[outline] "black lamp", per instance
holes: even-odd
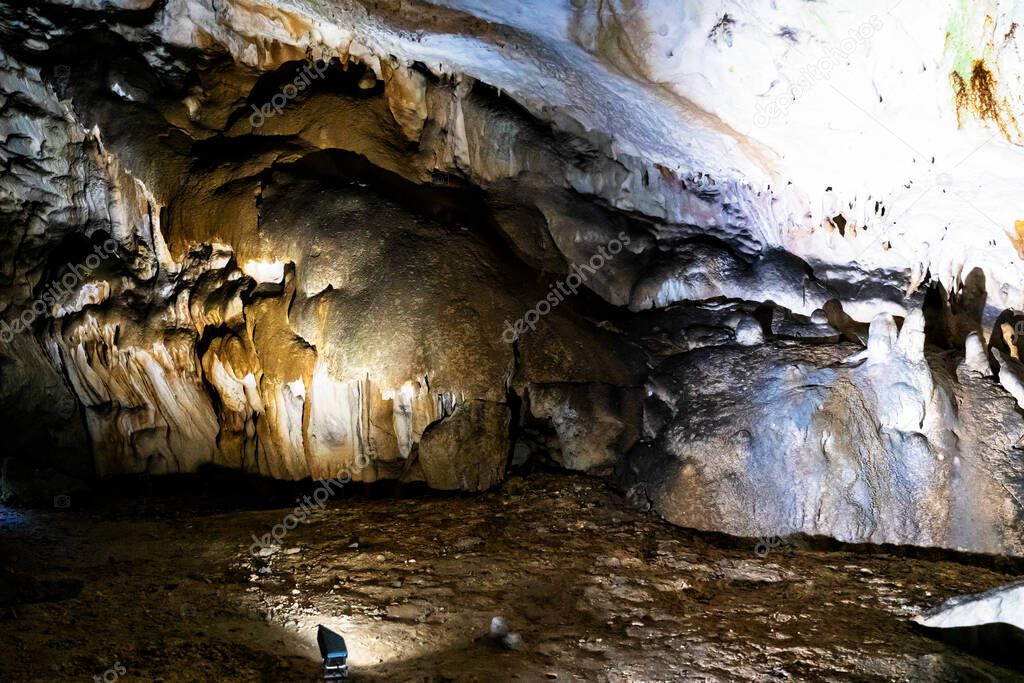
[[[319,624],[318,629],[317,640],[324,667],[323,680],[329,681],[348,679],[348,670],[347,659],[348,655],[347,646],[343,637]]]

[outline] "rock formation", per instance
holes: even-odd
[[[706,348],[665,358],[649,379],[645,415],[662,417],[647,422],[649,441],[636,448],[624,466],[625,485],[643,485],[656,508],[671,521],[686,526],[747,536],[773,536],[785,529],[847,541],[941,546],[983,552],[1024,553],[1020,531],[1024,518],[1019,485],[1024,463],[1017,445],[1024,423],[1011,398],[986,379],[970,377],[958,381],[943,355],[924,352],[924,317],[916,311],[905,320],[899,334],[891,316],[879,316],[872,323],[866,352],[854,355],[852,346],[809,346],[779,340],[752,349],[732,346]]]
[[[917,616],[914,620],[926,633],[976,654],[1019,670],[1024,664],[1024,654],[1020,648],[1024,643],[1024,584],[1018,583],[1000,587],[978,594],[957,596]]]
[[[508,465],[536,457],[565,468],[616,476],[674,523],[743,535],[770,535],[785,527],[845,540],[930,545],[998,553],[1024,554],[1023,384],[1017,309],[1024,308],[1019,114],[1021,62],[1013,2],[916,15],[923,2],[816,11],[802,3],[699,2],[683,11],[670,2],[523,2],[143,0],[55,0],[32,5],[0,4],[0,405],[17,471],[54,469],[75,477],[191,472],[211,464],[282,479],[326,478],[347,467],[358,481],[421,481],[437,489],[483,490],[501,482]],[[928,41],[908,43],[903,25],[909,16]]]

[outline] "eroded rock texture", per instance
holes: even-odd
[[[670,520],[686,526],[750,536],[774,536],[800,532],[854,542],[901,543],[959,548],[985,552],[1024,552],[1020,491],[1024,462],[1017,443],[1024,424],[1010,397],[988,381],[973,378],[957,381],[948,355],[924,352],[923,317],[918,313],[908,318],[898,336],[892,318],[880,317],[873,322],[867,350],[852,358],[853,346],[810,346],[778,341],[755,348],[715,347],[670,357],[652,374],[648,388],[649,442],[631,456],[625,482],[643,486],[656,507]]]
[[[607,412],[608,395],[640,385],[643,360],[622,336],[599,328],[566,305],[548,314],[517,344],[502,336],[504,329],[550,293],[539,273],[567,274],[573,257],[584,260],[615,235],[641,234],[627,216],[575,199],[595,222],[587,242],[566,255],[556,245],[540,208],[523,207],[520,193],[535,192],[536,205],[559,206],[575,194],[550,182],[570,171],[561,140],[486,87],[474,89],[471,77],[433,77],[409,64],[301,50],[234,63],[226,44],[172,56],[184,6],[153,13],[67,15],[56,7],[7,11],[7,30],[69,20],[82,34],[53,46],[41,68],[7,54],[8,76],[18,86],[9,109],[9,312],[19,315],[51,281],[68,275],[69,290],[31,319],[31,333],[11,327],[10,371],[23,372],[45,352],[53,387],[78,401],[20,403],[23,415],[51,411],[70,419],[72,447],[90,450],[98,474],[191,472],[208,462],[279,478],[330,477],[347,467],[359,481],[394,478],[425,481],[434,488],[479,490],[502,480],[520,400],[530,387],[570,382],[584,390],[573,406]],[[624,303],[635,253],[625,251],[607,269],[591,270],[589,285]],[[93,241],[112,246],[99,267],[76,271]],[[98,60],[66,64],[54,52],[109,48]],[[611,442],[596,459],[583,453],[567,465],[581,469],[611,465]],[[632,417],[608,438],[619,448],[630,446],[638,433]],[[543,414],[560,428],[584,432],[579,418]],[[155,49],[128,25],[150,21],[144,34],[169,45]],[[595,408],[588,403],[587,383],[594,383]]]
[[[988,190],[974,199],[998,226],[972,235],[963,206],[947,213],[962,231],[911,209],[946,209],[946,201],[910,196],[909,161],[890,162],[879,180],[857,154],[835,160],[836,176],[821,171],[822,150],[790,136],[811,96],[775,115],[763,132],[743,118],[798,72],[805,49],[829,44],[856,15],[831,9],[834,26],[817,25],[804,3],[775,3],[772,12],[748,2],[698,3],[677,17],[663,3],[289,2],[112,1],[0,5],[0,316],[0,401],[13,455],[39,469],[54,467],[77,476],[189,472],[209,463],[283,479],[332,477],[346,467],[357,480],[400,479],[443,489],[481,490],[501,482],[507,466],[536,461],[619,478],[677,523],[753,536],[789,528],[854,541],[894,542],[1021,554],[1024,473],[1017,442],[1024,434],[1020,264],[1011,195],[997,206]],[[973,161],[1020,159],[1014,93],[967,79],[930,124],[942,162],[983,133],[991,136]],[[924,54],[926,78],[910,67],[871,97],[931,86],[936,67],[962,72],[977,33],[1003,27],[1016,9],[999,2],[987,25],[965,9],[955,16],[956,55]],[[1019,66],[1013,33],[985,53],[1005,83]],[[841,83],[861,87],[872,63],[852,65],[862,43],[844,52]],[[738,72],[721,101],[703,83],[723,74]],[[824,150],[847,150],[851,140],[827,133]],[[733,59],[742,44],[766,58]],[[900,37],[872,24],[885,47]],[[998,188],[1014,184],[1010,172],[990,178]],[[875,114],[900,118],[899,104]]]

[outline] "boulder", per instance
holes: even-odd
[[[941,604],[926,611],[914,618],[914,622],[931,636],[1001,664],[1011,666],[1024,672],[1024,582],[1019,582],[980,593],[953,597]]]
[[[442,490],[485,490],[502,482],[510,449],[509,436],[510,411],[504,405],[482,401],[472,401],[460,405],[452,415],[433,425],[425,432],[420,442],[418,463],[428,486]]]
[[[631,448],[639,436],[642,400],[641,391],[635,388],[621,388],[605,384],[575,383],[530,385],[528,394],[530,411],[534,417],[549,421],[557,434],[561,448],[553,456],[558,463],[567,469],[598,474],[610,472],[620,456]]]

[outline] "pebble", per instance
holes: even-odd
[[[522,648],[522,639],[518,633],[510,631],[507,624],[503,618],[499,616],[494,616],[491,621],[489,634],[491,638],[501,643],[505,648],[516,650]]]
[[[508,626],[503,618],[499,616],[492,617],[490,624],[490,636],[495,639],[500,639],[506,636],[509,632]]]
[[[475,547],[484,545],[485,543],[484,539],[475,536],[471,536],[460,539],[454,544],[454,549],[462,551],[467,550]]]
[[[504,647],[508,649],[517,650],[522,647],[522,639],[518,633],[510,632],[501,641]]]

